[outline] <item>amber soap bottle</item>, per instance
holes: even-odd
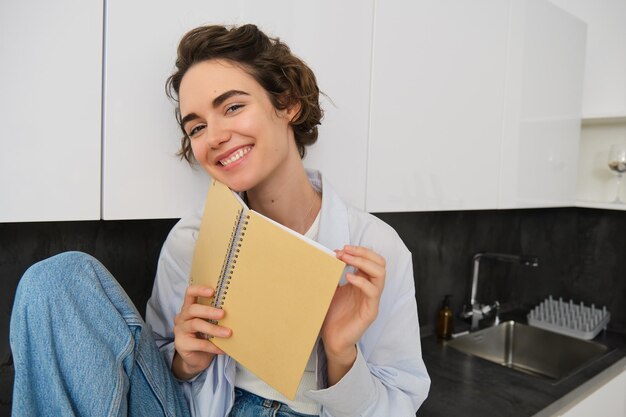
[[[450,307],[450,301],[451,295],[445,295],[441,308],[438,314],[438,317],[436,330],[437,338],[443,340],[450,340],[453,330],[453,313]]]

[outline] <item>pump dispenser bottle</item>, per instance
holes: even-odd
[[[445,295],[441,308],[438,314],[438,318],[436,330],[437,338],[443,340],[450,340],[453,330],[453,313],[450,307],[450,301],[451,295],[447,294],[449,295]]]

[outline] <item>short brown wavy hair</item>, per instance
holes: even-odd
[[[229,27],[218,25],[213,25],[198,27],[186,33],[179,43],[176,62],[176,70],[166,81],[166,94],[178,104],[179,89],[182,79],[191,66],[197,63],[214,59],[226,60],[238,65],[250,75],[265,89],[274,108],[278,110],[283,110],[299,104],[300,108],[298,114],[290,123],[294,131],[295,140],[301,159],[306,153],[305,147],[315,143],[323,114],[319,101],[320,91],[313,71],[300,59],[293,54],[288,46],[277,38],[270,38],[256,26],[251,24]],[[183,134],[178,155],[189,162],[194,161],[190,139],[183,129],[179,106],[176,107],[175,115]]]

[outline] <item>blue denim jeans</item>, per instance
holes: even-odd
[[[277,401],[266,399],[239,388],[235,388],[235,403],[228,417],[315,417],[308,414],[304,414],[296,412],[286,405]]]
[[[80,252],[67,252],[35,264],[25,273],[18,286],[11,319],[10,338],[15,370],[12,412],[14,416],[189,416],[189,410],[181,389],[155,344],[151,332],[124,291],[107,270],[94,258]]]

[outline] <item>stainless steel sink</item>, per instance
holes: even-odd
[[[573,373],[607,353],[607,347],[598,343],[574,338],[512,321],[508,321],[495,326],[457,337],[445,344],[464,353],[482,358],[500,365],[523,372],[538,375],[553,380],[559,380]]]

